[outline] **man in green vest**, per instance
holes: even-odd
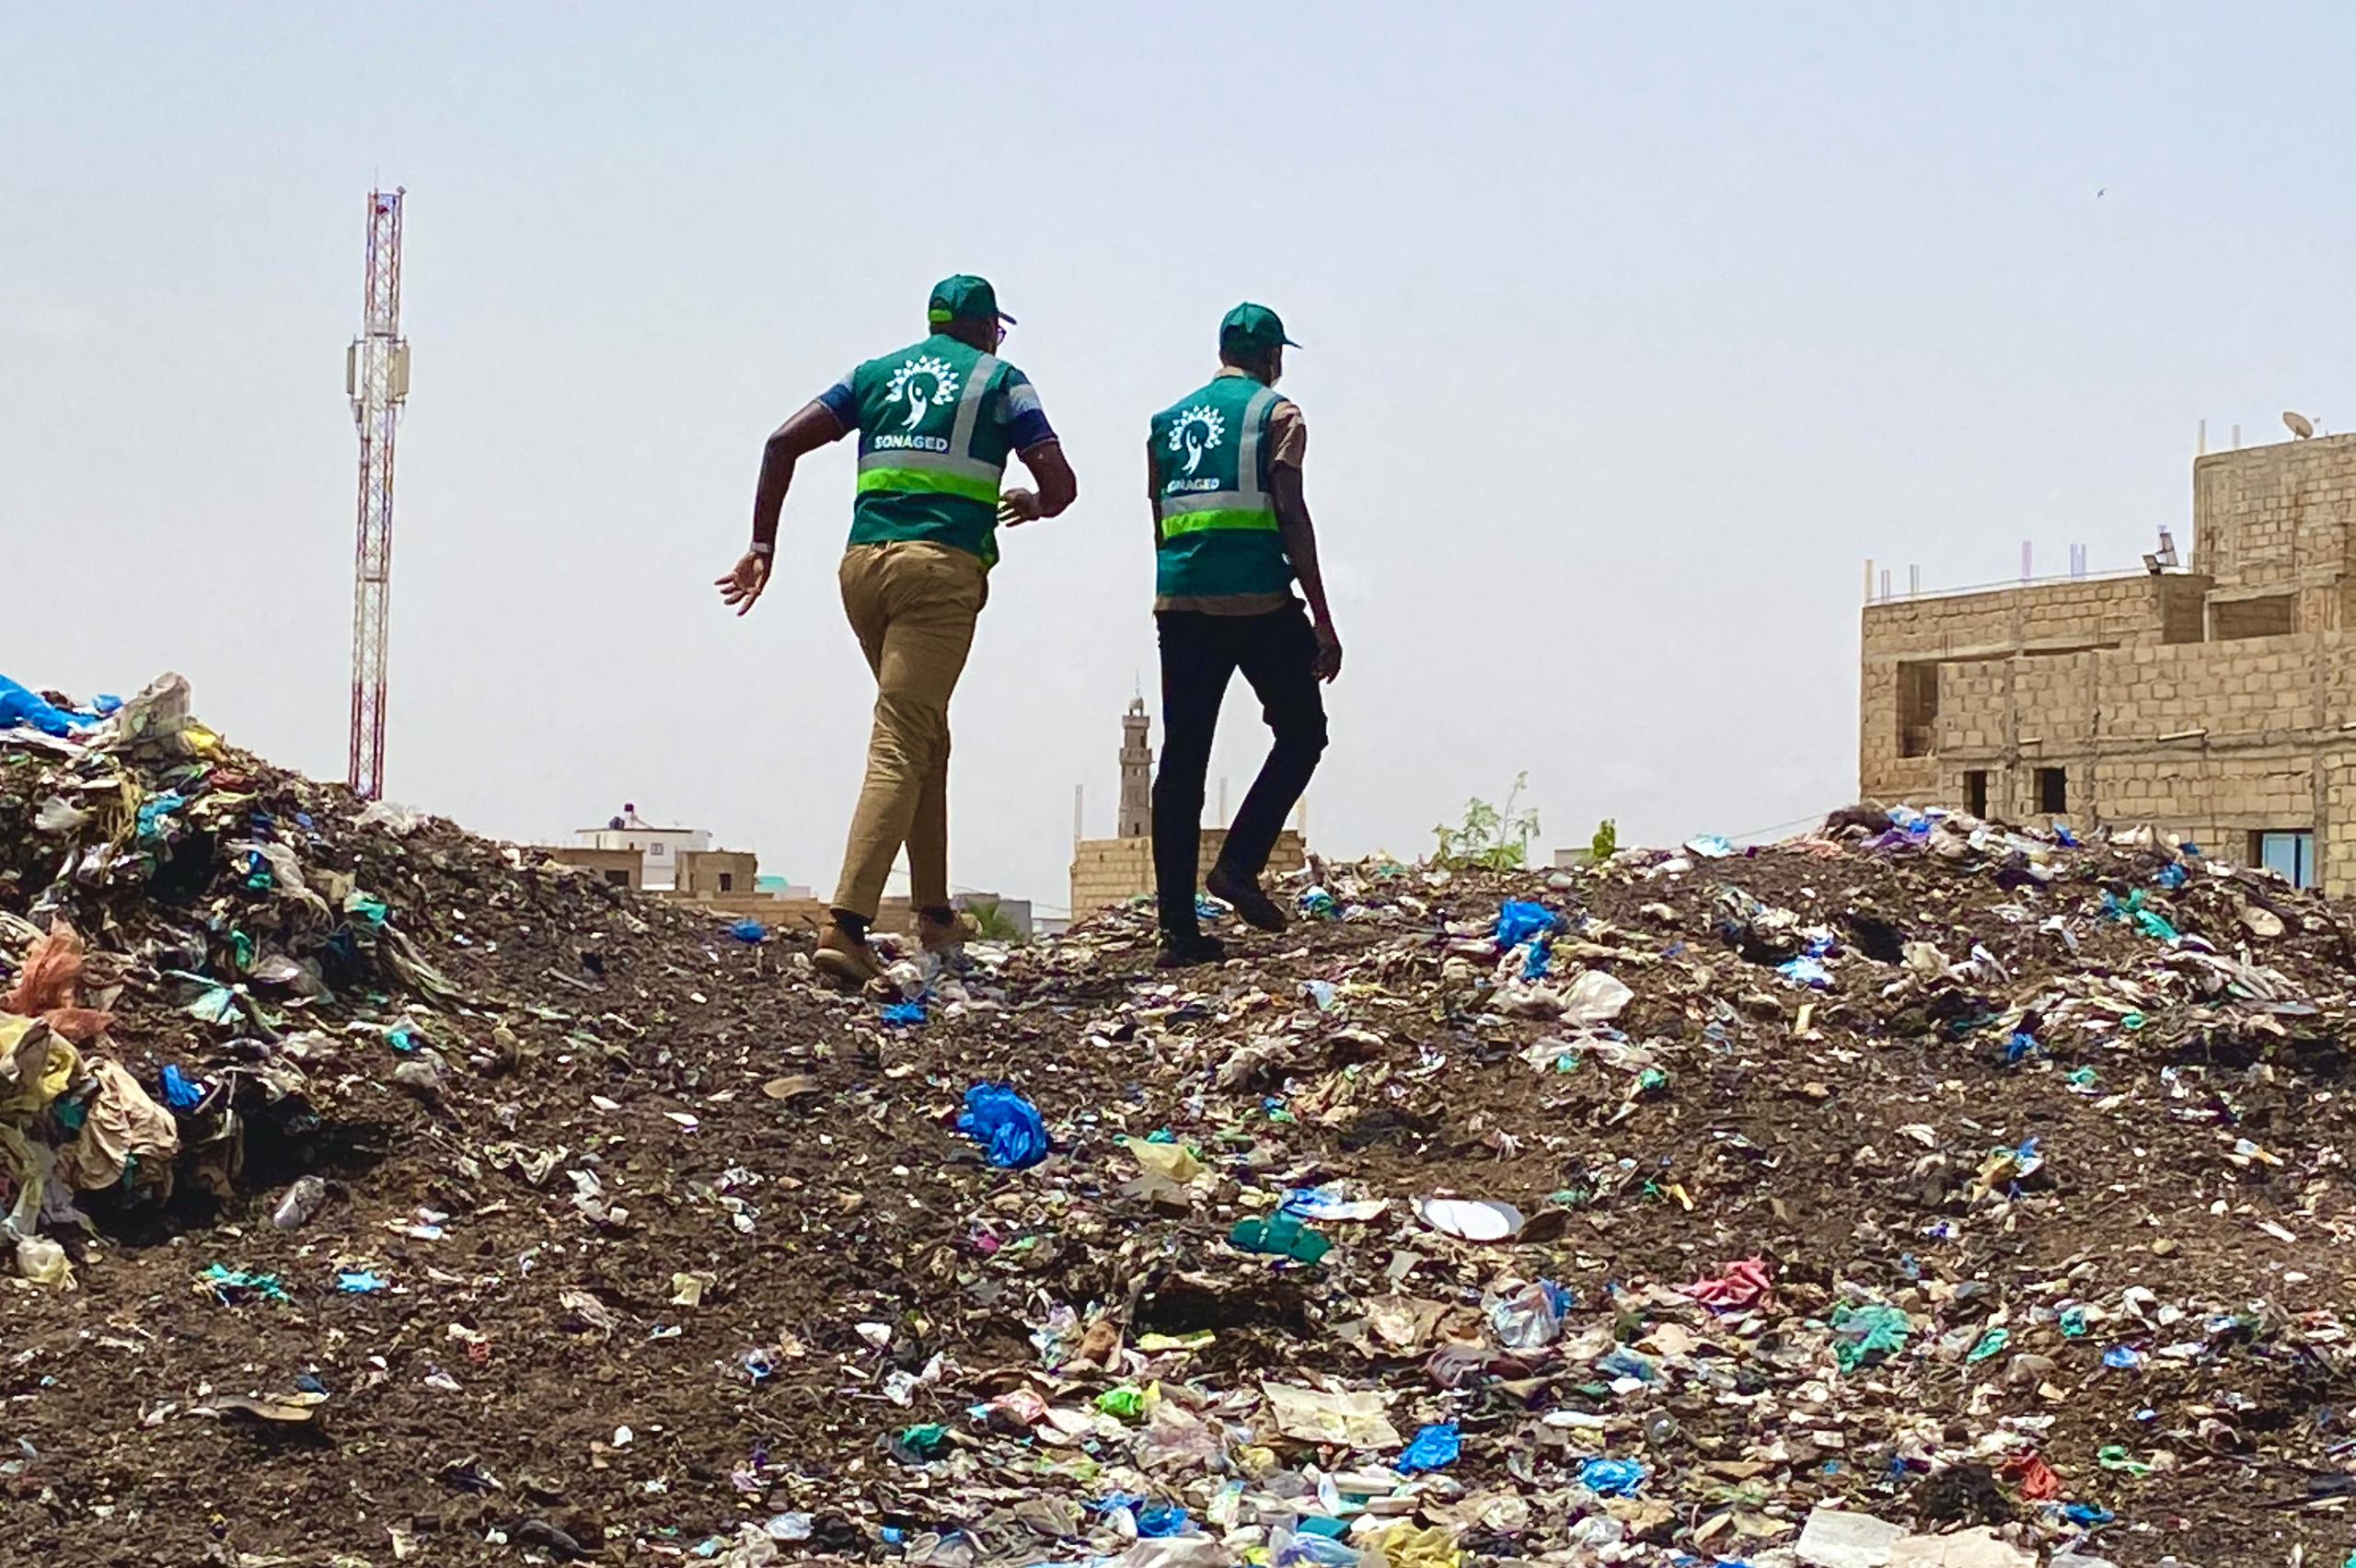
[[[1275,311],[1245,303],[1222,319],[1219,336],[1220,369],[1211,381],[1152,418],[1148,443],[1148,475],[1157,540],[1157,622],[1162,681],[1163,749],[1153,791],[1152,827],[1161,949],[1157,963],[1166,968],[1219,961],[1223,947],[1200,930],[1195,901],[1204,788],[1217,717],[1230,678],[1240,670],[1257,696],[1274,736],[1272,750],[1235,817],[1204,886],[1254,928],[1280,932],[1287,920],[1258,881],[1286,818],[1306,788],[1327,740],[1320,685],[1339,674],[1342,652],[1327,603],[1301,479],[1307,432],[1299,408],[1275,392],[1288,340]],[[1296,580],[1307,599],[1307,614],[1290,589]]]
[[[997,551],[995,528],[1062,513],[1076,498],[1076,480],[1027,376],[996,354],[1009,325],[987,280],[961,274],[938,283],[929,299],[930,335],[918,343],[859,365],[770,435],[763,452],[749,550],[718,584],[725,604],[745,614],[768,583],[780,511],[798,458],[856,431],[860,467],[849,545],[838,570],[844,605],[879,686],[865,775],[827,929],[822,933],[814,962],[833,979],[854,986],[880,977],[881,967],[866,940],[894,862],[905,844],[920,942],[931,952],[953,951],[960,928],[948,891],[946,783],[950,749],[947,707],[967,656]],[[1038,489],[1000,489],[1009,455],[1020,456]]]

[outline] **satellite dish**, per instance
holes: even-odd
[[[2296,439],[2304,440],[2313,437],[2316,432],[2312,422],[2304,416],[2295,411],[2285,410],[2282,415],[2283,422]]]

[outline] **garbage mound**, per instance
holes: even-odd
[[[1213,920],[1238,955],[1220,968],[1157,974],[1147,910],[1114,911],[1049,944],[974,948],[955,972],[898,955],[890,996],[842,996],[815,984],[803,952],[260,764],[191,722],[168,685],[63,736],[0,731],[0,1026],[14,1031],[0,1123],[17,1261],[0,1475],[9,1560],[247,1563],[883,1561],[930,1565],[1638,1563],[2118,1565],[2337,1561],[2351,1487],[2344,1095],[2352,955],[2346,911],[2145,833],[2092,842],[1902,811],[1853,810],[1798,841],[1746,852],[1712,838],[1548,875],[1312,864],[1282,937]]]

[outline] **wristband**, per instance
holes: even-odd
[[[749,546],[748,553],[764,558],[773,557],[774,543],[756,541]]]

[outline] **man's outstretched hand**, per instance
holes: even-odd
[[[1017,487],[1009,489],[1001,493],[997,515],[1000,524],[1010,527],[1038,519],[1042,513],[1039,497],[1032,490]]]
[[[739,617],[748,612],[765,590],[771,566],[771,557],[749,550],[738,561],[730,572],[716,581],[725,605],[735,609]]]

